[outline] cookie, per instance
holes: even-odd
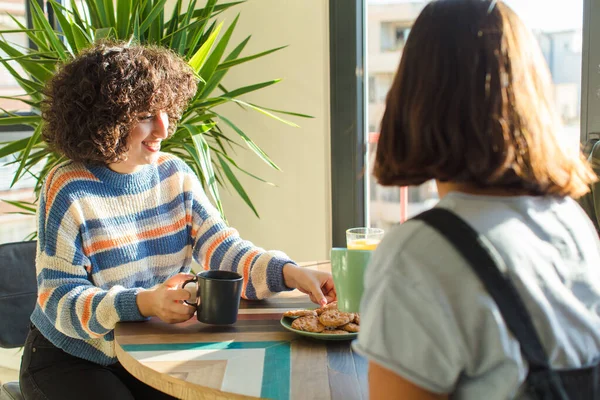
[[[315,310],[311,310],[301,309],[299,310],[290,310],[283,313],[283,316],[288,317],[294,317],[313,316],[317,316],[317,314]]]
[[[338,329],[333,329],[335,330],[326,330],[322,333],[329,334],[333,334],[344,335],[350,333],[346,331]]]
[[[359,313],[355,313],[354,319],[353,321],[355,324],[360,325],[360,315]]]
[[[342,312],[336,309],[325,310],[319,317],[319,320],[324,326],[329,327],[338,327],[345,324],[349,323],[351,319],[351,314]]]
[[[321,315],[324,312],[331,309],[338,309],[337,304],[338,304],[337,301],[335,301],[333,302],[328,304],[316,310],[317,315]]]
[[[291,327],[294,329],[310,332],[318,333],[322,332],[325,328],[325,326],[321,324],[316,316],[304,316],[296,319],[292,322]]]
[[[346,324],[339,327],[339,329],[349,332],[354,333],[359,332],[360,328],[360,326],[352,322],[350,322]]]

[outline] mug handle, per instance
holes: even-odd
[[[195,277],[185,281],[182,285],[182,289],[185,289],[185,286],[190,283],[197,283],[199,278]],[[185,301],[183,302],[191,306],[193,306],[197,308],[197,304],[195,303],[191,303],[186,300],[182,300]],[[196,288],[196,301],[198,297],[197,291],[198,291],[197,285]]]

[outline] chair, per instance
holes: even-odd
[[[37,286],[35,265],[36,241],[24,241],[26,242],[8,243],[0,245],[0,348],[18,348],[24,345],[30,325],[30,316],[35,306],[37,295]],[[17,382],[9,382],[2,385],[0,389],[0,400],[24,400]]]

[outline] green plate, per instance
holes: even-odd
[[[283,327],[288,330],[297,334],[310,337],[315,339],[322,340],[333,340],[337,341],[344,340],[351,340],[357,338],[358,333],[348,333],[344,335],[340,334],[334,334],[318,333],[308,332],[294,329],[290,326],[295,318],[287,317],[282,317],[280,322]]]

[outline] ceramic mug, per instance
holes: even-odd
[[[197,308],[197,320],[203,323],[218,325],[226,325],[235,323],[237,318],[242,289],[243,278],[240,274],[230,271],[211,270],[198,273],[195,278],[185,281],[181,287],[185,289],[187,285],[195,284],[196,288],[194,297],[194,290],[191,291],[192,295],[191,302],[185,302]]]

